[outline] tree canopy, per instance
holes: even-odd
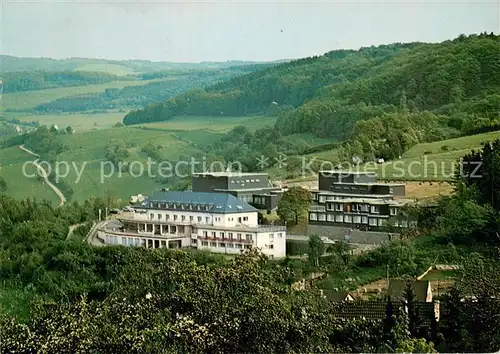
[[[285,221],[293,221],[297,224],[300,217],[306,214],[312,199],[312,195],[307,189],[300,187],[291,187],[283,193],[283,195],[278,203],[278,207],[277,212],[281,219]]]

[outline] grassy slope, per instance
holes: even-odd
[[[149,142],[163,146],[162,150],[165,161],[189,160],[193,154],[199,151],[188,143],[177,139],[173,134],[159,131],[151,131],[134,128],[115,128],[103,130],[86,132],[63,137],[63,143],[68,146],[68,150],[59,155],[59,161],[66,161],[70,164],[75,163],[80,170],[85,162],[86,163],[84,171],[80,181],[77,181],[77,174],[73,168],[69,175],[63,180],[73,187],[74,192],[73,199],[82,201],[92,195],[101,196],[108,194],[117,195],[123,198],[127,198],[136,193],[149,194],[160,187],[153,177],[147,177],[147,156],[140,152],[141,148]],[[111,168],[104,161],[106,144],[112,139],[119,139],[136,146],[129,148],[129,161],[137,161],[133,172],[136,176],[140,171],[139,162],[144,168],[144,174],[139,177],[135,177],[128,173],[119,174],[117,170],[112,177],[104,178],[101,184],[101,169],[105,175],[111,173]],[[152,175],[157,173],[153,165]]]
[[[56,123],[60,128],[64,128],[69,125],[78,132],[81,132],[96,129],[102,129],[111,128],[116,123],[121,122],[126,113],[116,112],[106,112],[108,113],[86,114],[81,113],[71,114],[58,114],[36,115],[24,115],[17,118],[21,121],[31,122],[32,121],[37,121],[42,125],[46,125],[50,126]]]
[[[382,178],[397,179],[400,174],[396,168],[403,167],[405,171],[404,180],[447,180],[451,179],[455,171],[458,171],[457,160],[472,150],[480,148],[483,143],[500,138],[500,131],[487,133],[445,140],[437,142],[418,144],[405,153],[399,161],[386,163],[378,166],[377,171]],[[447,151],[442,150],[442,146],[447,146]]]
[[[61,136],[62,142],[67,148],[57,159],[66,162],[71,166],[76,165],[79,171],[85,165],[81,179],[77,182],[77,174],[72,166],[64,181],[75,190],[72,199],[81,201],[91,196],[115,195],[125,198],[138,193],[148,194],[162,186],[154,179],[147,177],[146,155],[141,152],[141,148],[149,142],[162,146],[161,152],[165,161],[189,160],[195,153],[202,153],[193,144],[199,145],[213,143],[221,137],[223,132],[228,131],[237,125],[242,124],[253,130],[274,123],[275,117],[246,117],[241,120],[227,117],[178,117],[169,125],[147,125],[149,129],[131,128],[127,127],[85,131],[92,128],[95,120],[100,119],[99,127],[104,128],[116,122],[117,115],[110,114],[86,115],[80,114],[59,116],[55,115],[39,116],[43,124],[56,123],[62,126],[70,124],[77,129],[76,134]],[[5,162],[2,171],[9,186],[9,193],[19,198],[31,196],[56,202],[56,198],[50,190],[35,179],[31,180],[23,176],[21,167],[24,162],[32,158],[15,147],[0,151],[2,158]],[[101,167],[105,157],[105,146],[112,139],[120,139],[132,145],[128,150],[130,154],[128,161],[140,161],[146,170],[142,177],[134,177],[128,173],[115,174],[101,183]],[[104,173],[109,173],[108,165],[104,165]],[[139,165],[137,164],[134,173],[139,173]]]
[[[2,103],[2,109],[25,109],[34,107],[39,104],[46,103],[61,98],[73,95],[104,92],[106,88],[122,88],[129,86],[145,85],[151,82],[162,81],[165,79],[156,79],[154,80],[126,80],[92,85],[65,87],[41,90],[28,91],[3,94]]]
[[[65,167],[61,164],[61,170],[62,180],[73,188],[74,192],[72,200],[82,201],[91,196],[97,196],[114,195],[128,199],[130,195],[139,193],[148,194],[162,186],[154,179],[147,176],[147,156],[141,152],[141,148],[149,142],[163,146],[162,152],[164,161],[188,160],[196,153],[201,152],[189,143],[178,139],[174,134],[160,131],[150,131],[134,128],[114,128],[110,129],[97,130],[62,136],[62,142],[68,148],[57,157],[60,162],[66,162],[71,166],[67,176]],[[22,166],[25,161],[31,161],[32,157],[15,147],[0,150],[2,167],[0,172],[8,184],[8,194],[18,198],[25,198],[29,197],[48,200],[56,204],[57,199],[52,191],[35,178],[25,177],[22,172]],[[112,139],[119,139],[136,146],[128,148],[130,155],[127,161],[138,161],[134,170],[134,175],[139,173],[139,161],[144,168],[144,174],[138,178],[126,173],[119,174],[117,170],[112,177],[104,178],[101,184],[101,165],[104,174],[108,174],[110,170],[109,166],[103,163],[105,159],[105,145]],[[84,169],[81,179],[77,181],[77,174],[73,166],[77,166],[78,170]],[[154,174],[158,174],[154,164],[152,170]],[[31,174],[34,169],[30,166],[27,170]]]
[[[59,156],[59,160],[74,163],[80,168],[86,162],[83,177],[77,182],[77,175],[73,169],[64,180],[74,189],[73,199],[82,201],[92,195],[103,196],[107,194],[117,195],[123,198],[139,193],[147,194],[161,186],[154,178],[143,177],[134,177],[127,173],[119,175],[117,171],[113,177],[107,178],[101,184],[101,164],[104,160],[106,144],[112,139],[120,139],[133,145],[129,150],[130,154],[129,161],[138,160],[147,169],[145,162],[147,157],[139,150],[149,142],[163,146],[162,151],[164,160],[175,161],[182,159],[190,159],[193,154],[201,152],[192,143],[199,145],[215,142],[224,133],[240,123],[252,129],[260,128],[265,124],[272,124],[274,117],[247,117],[243,118],[217,117],[178,117],[170,122],[155,123],[144,125],[147,129],[123,127],[99,130],[83,131],[85,126],[89,128],[89,122],[85,122],[86,115],[81,115],[82,127],[76,134],[61,137],[68,149]],[[481,143],[500,137],[500,132],[495,132],[431,143],[417,145],[408,151],[399,162],[408,163],[419,160],[424,157],[429,161],[445,162],[451,167],[444,168],[449,173],[453,162],[471,149],[479,147]],[[9,186],[9,193],[20,198],[29,196],[56,201],[56,197],[49,189],[36,179],[29,179],[22,176],[21,168],[23,163],[31,158],[15,147],[0,151],[2,158],[2,174]],[[394,177],[394,166],[390,162],[376,167],[381,178],[385,170],[385,179],[410,180],[412,176]],[[327,156],[335,154],[335,150],[311,154],[326,159]],[[440,179],[434,177],[431,166],[428,166],[428,179]],[[448,145],[449,152],[442,152],[441,146]],[[413,172],[418,172],[418,166],[414,165]],[[108,124],[116,121],[109,119]]]
[[[483,143],[500,138],[500,131],[495,131],[476,135],[444,140],[436,142],[419,144],[404,153],[401,160],[389,161],[383,164],[370,163],[364,167],[360,165],[360,170],[374,171],[378,173],[378,178],[383,180],[416,181],[422,181],[431,180],[444,181],[452,179],[454,172],[459,170],[456,164],[459,158],[463,156],[472,150],[480,148]],[[312,159],[329,162],[333,161],[337,161],[337,149],[334,149],[306,155],[305,158],[306,164]],[[272,170],[275,175],[280,176],[278,171]],[[324,163],[325,168],[331,167],[328,163]]]
[[[298,143],[307,146],[312,147],[325,144],[333,143],[334,141],[333,139],[329,138],[320,138],[316,137],[311,133],[300,133],[298,134],[293,134],[285,136],[285,140],[287,140],[295,144]]]
[[[229,131],[236,126],[241,125],[245,126],[253,131],[266,126],[273,126],[276,120],[276,117],[261,116],[247,117],[212,116],[180,116],[172,118],[170,121],[144,124],[140,126],[151,128],[170,130],[199,130],[203,129],[214,132],[220,133],[224,133]]]
[[[84,64],[80,65],[75,69],[78,71],[103,72],[119,76],[125,76],[134,73],[133,69],[124,65],[104,63],[96,63],[92,64]]]
[[[0,150],[0,174],[5,180],[8,187],[7,194],[8,194],[16,198],[34,198],[42,200],[49,200],[50,202],[57,203],[58,199],[52,190],[45,185],[37,177],[27,177],[23,175],[23,165],[28,161],[32,161],[34,157],[16,147],[9,148]],[[32,164],[28,164],[25,170],[27,175],[32,175],[35,173],[35,169]]]

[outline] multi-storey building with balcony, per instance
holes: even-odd
[[[354,197],[392,199],[405,196],[405,185],[398,183],[378,183],[376,179],[376,174],[372,172],[356,172],[334,171],[320,171],[318,178],[318,191],[315,193],[335,195],[339,197]]]
[[[309,210],[309,223],[308,232],[344,237],[344,234],[358,233],[361,240],[360,231],[373,231],[382,232],[390,231],[395,233],[402,228],[412,226],[415,222],[404,211],[403,207],[414,201],[403,198],[405,194],[405,185],[394,183],[377,183],[375,174],[367,172],[325,171],[320,171],[319,176],[318,190],[312,191],[313,197],[313,202]]]
[[[194,173],[192,176],[192,190],[195,192],[205,192],[228,193],[243,201],[251,204],[260,209],[272,210],[276,209],[279,200],[283,192],[281,188],[273,186],[269,181],[267,173],[253,173],[231,172],[206,172],[202,173]]]
[[[400,200],[381,199],[344,198],[335,200],[327,200],[323,203],[319,203],[315,205],[311,205],[309,212],[309,224],[321,224],[339,226],[358,229],[364,231],[394,230],[394,228],[406,227],[410,226],[411,222],[402,212],[402,207],[412,201],[398,199]]]
[[[280,258],[285,257],[286,238],[286,230],[285,226],[263,225],[258,225],[258,210],[230,194],[220,193],[192,192],[164,192],[158,192],[147,198],[141,203],[133,206],[133,211],[129,217],[124,217],[119,219],[123,226],[114,229],[107,229],[100,231],[100,237],[106,244],[118,244],[128,246],[140,246],[148,248],[181,248],[188,247],[215,252],[231,254],[237,254],[248,248],[257,248],[271,258]]]

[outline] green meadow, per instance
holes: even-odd
[[[459,171],[458,160],[472,150],[478,149],[486,142],[490,142],[500,138],[500,131],[486,133],[444,140],[436,142],[417,144],[402,155],[401,159],[387,162],[380,164],[373,162],[360,165],[360,170],[376,172],[379,179],[384,180],[413,181],[447,181],[453,179],[454,173]],[[321,165],[323,169],[328,169],[338,165],[338,149],[331,149],[303,156],[305,158],[306,164],[315,159],[318,163],[325,162]],[[272,168],[267,171],[277,178],[283,178],[289,174],[281,169]],[[304,180],[306,179],[300,178],[297,180]],[[301,156],[294,156],[301,159]]]
[[[124,65],[104,63],[91,63],[89,64],[84,64],[80,65],[75,69],[78,71],[100,72],[104,72],[110,74],[118,76],[124,76],[129,75],[134,73],[133,69]]]
[[[60,136],[65,149],[58,157],[60,165],[59,173],[62,181],[73,189],[73,194],[71,200],[83,201],[90,196],[101,196],[112,195],[127,199],[132,195],[138,193],[149,194],[162,186],[157,178],[158,174],[158,165],[152,165],[151,169],[152,173],[148,175],[147,155],[140,150],[148,143],[154,143],[158,148],[163,161],[170,161],[175,168],[175,162],[181,160],[189,161],[193,155],[201,156],[204,154],[192,144],[184,139],[180,139],[174,132],[147,130],[136,128],[123,127],[99,130],[95,130]],[[35,158],[17,147],[11,147],[0,150],[1,159],[0,174],[7,182],[9,194],[17,198],[25,198],[29,197],[48,200],[54,203],[58,203],[57,197],[52,190],[37,178],[26,177],[23,173],[23,164]],[[130,172],[120,172],[105,161],[105,151],[107,143],[113,139],[123,140],[126,144],[129,155],[126,160],[130,162],[135,161]],[[28,174],[34,174],[34,169],[30,163],[25,169]],[[168,171],[163,173],[168,176]],[[66,165],[70,166],[68,171]]]
[[[64,87],[49,89],[8,93],[4,93],[2,97],[2,110],[15,109],[30,109],[40,104],[50,102],[65,97],[74,95],[94,93],[104,92],[105,89],[112,88],[120,89],[129,86],[145,85],[151,82],[159,81],[163,81],[166,79],[155,79],[151,80],[123,80],[91,85]]]
[[[163,161],[168,161],[173,164],[178,160],[188,161],[194,154],[201,154],[201,151],[188,142],[180,139],[174,133],[159,131],[147,130],[136,128],[124,127],[84,132],[77,134],[62,136],[62,142],[68,148],[58,156],[58,161],[65,161],[72,166],[63,181],[73,188],[73,200],[84,200],[92,195],[98,196],[113,195],[128,199],[131,195],[139,193],[148,194],[162,186],[156,179],[159,174],[157,165],[151,165],[151,174],[148,174],[147,155],[140,150],[149,142],[159,147],[159,152]],[[111,139],[123,140],[127,145],[129,155],[126,160],[130,162],[135,161],[131,168],[130,172],[120,172],[104,159],[106,146]],[[77,171],[83,171],[79,180]]]
[[[220,133],[226,133],[236,126],[242,125],[253,131],[267,126],[272,127],[276,121],[277,117],[264,116],[242,117],[220,116],[178,116],[164,122],[158,122],[141,125],[142,127],[169,130],[183,130],[187,131],[196,130],[205,130]]]
[[[122,121],[125,114],[124,112],[108,112],[104,113],[97,113],[93,114],[89,113],[77,113],[73,114],[69,113],[59,114],[29,115],[22,115],[17,118],[22,122],[38,121],[42,125],[51,126],[55,124],[62,129],[69,125],[77,132],[82,132],[90,130],[111,128],[115,124]]]
[[[58,160],[67,162],[71,167],[68,172],[62,165],[63,182],[74,190],[71,199],[81,201],[93,195],[98,196],[114,195],[126,199],[131,195],[139,193],[148,194],[162,187],[162,179],[157,177],[157,166],[152,165],[152,175],[147,175],[147,155],[141,151],[146,144],[151,143],[155,145],[162,160],[173,162],[181,160],[188,160],[193,156],[204,156],[203,146],[214,143],[235,126],[242,125],[254,130],[274,124],[276,118],[263,116],[249,117],[213,117],[191,116],[176,117],[167,122],[160,122],[131,127],[111,128],[112,125],[121,120],[123,113],[115,113],[25,116],[24,120],[29,121],[39,119],[42,124],[57,124],[61,127],[69,125],[76,129],[75,134],[60,135],[65,150],[58,156]],[[455,162],[472,149],[478,148],[485,142],[500,138],[500,131],[430,143],[418,144],[406,152],[401,159],[381,164],[372,163],[363,169],[377,172],[379,178],[384,180],[431,181],[450,180],[457,168]],[[59,202],[54,193],[37,178],[28,178],[22,175],[22,166],[26,161],[30,161],[34,158],[16,147],[0,150],[1,158],[0,172],[8,184],[9,194],[19,198],[29,197],[48,200],[54,203]],[[111,172],[111,165],[105,160],[105,151],[107,143],[114,138],[125,142],[129,155],[126,161],[136,161],[131,171],[121,173],[116,169]],[[309,134],[295,134],[285,138],[307,147],[311,147],[334,142],[328,139],[318,139]],[[337,161],[337,148],[306,155],[306,159],[315,158],[319,161]],[[285,169],[270,168],[268,171],[274,179],[282,179],[294,175]],[[29,164],[26,171],[32,173],[35,169]],[[80,176],[74,167],[83,172]]]
[[[224,134],[205,130],[190,130],[188,131],[178,131],[171,133],[175,136],[179,138],[200,146],[212,144],[216,142],[222,138]]]
[[[47,200],[53,203],[58,203],[58,199],[54,192],[40,179],[36,175],[36,170],[33,165],[26,162],[33,161],[34,157],[18,148],[19,147],[12,147],[0,150],[0,176],[2,176],[7,184],[7,193],[15,198],[31,198],[41,200]],[[23,172],[24,165],[24,174]]]
[[[176,117],[172,122],[150,124],[143,127],[131,127],[109,128],[122,118],[123,113],[104,113],[102,114],[77,114],[26,116],[20,119],[28,121],[37,120],[46,125],[56,124],[62,127],[70,125],[76,130],[74,134],[62,135],[60,138],[65,150],[59,155],[61,181],[73,189],[71,200],[83,201],[90,196],[101,196],[112,195],[127,199],[132,195],[139,193],[148,194],[162,187],[156,165],[151,166],[152,174],[148,174],[147,155],[141,151],[146,144],[152,143],[157,147],[162,160],[174,163],[179,160],[188,161],[194,156],[201,156],[205,154],[197,147],[216,142],[228,131],[238,125],[244,125],[253,130],[274,124],[275,117]],[[48,200],[56,204],[58,200],[53,191],[36,178],[25,177],[22,172],[22,165],[27,161],[32,161],[33,157],[16,147],[1,150],[2,160],[2,173],[8,185],[10,194],[18,198],[30,197]],[[120,172],[107,163],[105,157],[106,146],[111,139],[123,140],[126,144],[129,155],[126,161],[136,161],[129,172]],[[33,167],[29,164],[27,171],[32,171]],[[68,171],[65,162],[70,166]]]
[[[283,137],[286,138],[284,139],[291,142],[295,144],[296,145],[300,145],[308,147],[312,147],[321,145],[325,144],[329,144],[334,142],[334,140],[330,138],[320,138],[316,137],[311,133],[297,133],[299,134],[294,134]]]
[[[436,142],[419,144],[413,147],[404,153],[401,160],[392,161],[376,166],[375,170],[380,178],[396,180],[415,180],[419,181],[430,180],[449,180],[453,179],[454,173],[459,171],[457,161],[472,150],[480,148],[483,143],[490,142],[500,138],[500,131],[486,133],[444,140]]]

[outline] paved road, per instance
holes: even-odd
[[[85,222],[81,223],[75,224],[69,226],[69,230],[66,238],[67,241],[70,238],[73,233],[75,229],[86,224]]]
[[[61,203],[57,206],[61,206],[66,203],[66,199],[62,192],[53,184],[49,181],[47,171],[38,163],[39,157],[39,155],[28,149],[22,145],[20,145],[19,148],[24,151],[36,157],[37,157],[32,163],[37,169],[39,173],[44,180],[47,185],[55,192],[58,197]]]
[[[90,232],[86,240],[90,245],[98,246],[102,246],[105,245],[102,240],[97,237],[100,230],[107,228],[116,228],[121,226],[122,224],[117,220],[106,220],[96,223]]]

